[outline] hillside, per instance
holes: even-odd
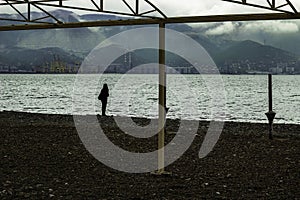
[[[293,54],[283,50],[270,46],[262,45],[253,41],[249,40],[245,40],[247,41],[242,41],[222,51],[218,54],[221,59],[226,60],[224,59],[233,60],[239,60],[260,61],[264,61],[271,60],[275,62],[285,61],[287,62],[292,60],[296,57]]]
[[[1,48],[0,50],[1,54],[0,59],[0,66],[2,71],[6,71],[10,68],[14,68],[14,70],[31,71],[36,71],[38,68],[48,66],[50,69],[50,66],[55,64],[57,65],[74,66],[81,62],[80,58],[65,51],[59,48],[53,47],[44,48],[40,49],[31,49],[16,47],[10,47],[8,48]]]
[[[134,28],[133,26],[119,27],[96,27],[88,28],[66,29],[36,30],[20,31],[0,32],[0,49],[3,53],[0,57],[0,64],[6,66],[15,66],[18,68],[30,68],[35,65],[43,65],[44,63],[53,61],[53,56],[46,53],[45,49],[49,48],[57,54],[65,63],[76,63],[81,62],[90,51],[104,40],[122,31]],[[240,41],[229,40],[221,37],[208,37],[205,33],[205,29],[195,28],[185,24],[171,24],[166,27],[186,34],[203,46],[215,61],[222,73],[245,73],[248,71],[268,71],[272,68],[279,66],[289,67],[293,67],[296,71],[300,71],[300,67],[299,56],[284,50],[268,45],[264,45],[250,40]],[[73,22],[97,20],[125,19],[125,18],[112,15],[96,14],[79,15],[70,11],[56,10],[51,12],[59,19],[69,22]],[[157,51],[147,49],[137,51],[132,53],[132,62],[129,66],[135,66],[152,62],[157,62]],[[166,60],[166,64],[173,67],[180,66],[189,66],[190,64],[178,56],[171,53],[167,53]],[[11,18],[17,18],[15,15],[0,14],[0,17]],[[125,57],[121,57],[114,62],[124,64]],[[42,17],[42,13],[34,12],[33,17]],[[5,24],[5,21],[0,21],[0,24]]]
[[[291,53],[271,46],[265,45],[260,44],[249,40],[238,42],[221,51],[214,56],[216,64],[222,68],[227,68],[231,66],[234,67],[238,67],[239,73],[244,73],[248,70],[249,71],[269,71],[270,68],[275,68],[282,65],[285,66],[291,66],[295,67],[299,70],[299,66],[297,64],[297,56]]]

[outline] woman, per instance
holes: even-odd
[[[102,116],[106,116],[105,112],[106,112],[107,101],[109,94],[109,90],[107,84],[103,84],[103,88],[102,88],[100,93],[98,97],[99,100],[101,100],[102,106]]]

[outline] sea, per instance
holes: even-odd
[[[109,95],[107,109],[107,115],[154,118],[158,118],[158,101],[159,89],[158,84],[159,78],[157,74],[83,74],[79,75],[73,74],[0,74],[0,111],[13,111],[35,113],[78,115],[88,115],[101,114],[101,103],[97,98],[104,83],[108,83]],[[222,120],[226,121],[268,123],[265,113],[269,111],[268,100],[268,75],[194,75],[168,74],[166,81],[166,104],[168,108],[167,118],[174,119],[199,120],[214,120],[214,113],[222,113]],[[273,103],[273,109],[276,113],[275,123],[300,124],[300,75],[273,75],[272,95]],[[219,83],[214,85],[215,81]]]

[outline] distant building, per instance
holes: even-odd
[[[285,69],[286,73],[293,74],[295,72],[295,68],[293,67],[286,67],[286,71]]]
[[[283,72],[283,68],[279,67],[274,67],[276,68],[270,68],[270,72],[273,74],[282,74]]]

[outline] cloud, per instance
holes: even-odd
[[[202,28],[199,30],[204,30],[205,35],[213,35],[217,36],[224,35],[243,35],[248,36],[259,33],[260,35],[265,34],[272,34],[274,35],[279,34],[283,34],[298,33],[300,30],[300,23],[296,20],[291,20],[287,21],[267,21],[245,22],[232,22],[216,23],[200,24],[195,27]]]
[[[245,13],[249,13],[262,12],[259,9],[231,3],[222,1],[223,0],[190,0],[186,1],[164,0],[152,0],[155,4],[156,5],[170,17],[175,16],[188,16],[195,15],[199,16],[208,15],[230,14]]]
[[[247,32],[251,33],[256,32],[261,32],[277,34],[288,33],[295,33],[299,31],[299,28],[296,22],[288,21],[259,21],[261,22],[248,23],[244,24],[241,28],[243,32]]]
[[[209,15],[230,14],[253,13],[265,13],[274,12],[269,10],[257,8],[252,7],[223,1],[221,0],[190,0],[186,1],[166,0],[150,0],[169,16],[178,16],[201,15]],[[267,1],[257,0],[248,0],[249,4],[250,3],[258,4],[268,6]],[[296,8],[300,11],[300,0],[290,0]],[[277,0],[277,5],[281,5],[287,2],[284,0]],[[286,6],[281,8],[282,9],[292,11],[292,9],[288,7],[290,6]]]
[[[204,33],[207,35],[219,35],[230,34],[234,32],[236,28],[235,27],[233,23],[231,22],[225,22],[220,25],[214,28],[209,29]]]

